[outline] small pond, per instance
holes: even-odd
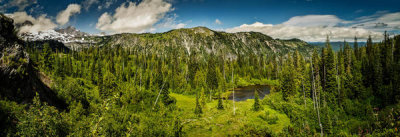
[[[254,99],[254,95],[255,91],[257,91],[260,99],[263,99],[265,96],[266,95],[270,93],[270,87],[267,85],[248,85],[250,86],[245,86],[236,88],[234,89],[235,91],[235,101],[244,101],[248,99]],[[228,99],[231,100],[232,100],[233,97],[232,94],[230,94]]]

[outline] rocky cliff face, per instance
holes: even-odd
[[[34,69],[33,65],[30,60],[28,53],[24,51],[24,41],[19,40],[14,29],[13,20],[1,14],[0,15],[0,80],[0,97],[22,103],[29,103],[37,93],[39,93],[41,100],[47,102],[48,104],[56,106],[60,108],[65,108],[65,104],[62,100],[58,99],[55,93],[40,80],[38,71]]]
[[[61,29],[56,29],[55,31],[59,33],[64,34],[72,35],[81,37],[83,36],[90,35],[84,32],[80,32],[82,31],[76,29],[76,28],[72,26],[68,26],[68,27]]]

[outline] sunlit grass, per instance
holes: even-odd
[[[225,109],[223,110],[218,110],[217,105],[218,101],[216,100],[206,103],[205,107],[203,107],[203,114],[199,117],[194,113],[195,103],[195,96],[190,96],[173,93],[169,94],[177,99],[177,105],[180,110],[180,112],[184,125],[184,130],[188,136],[224,136],[237,134],[241,132],[241,128],[246,124],[252,123],[253,124],[266,126],[271,129],[274,133],[279,133],[286,127],[290,124],[289,118],[284,114],[282,114],[272,109],[268,105],[263,105],[263,110],[262,110],[256,112],[252,110],[251,111],[254,100],[250,99],[246,101],[235,102],[236,110],[236,115],[233,114],[233,105],[231,100],[227,100],[223,101]],[[277,117],[279,119],[277,121],[271,124],[259,117],[265,116],[266,112],[273,116]]]

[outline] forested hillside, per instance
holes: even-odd
[[[102,47],[110,46],[111,47],[119,46],[133,50],[139,50],[143,49],[147,52],[162,54],[165,50],[179,50],[182,54],[189,55],[193,52],[209,53],[213,52],[215,54],[223,50],[225,55],[235,57],[239,55],[245,56],[251,54],[262,56],[268,54],[284,54],[295,51],[296,49],[302,52],[312,52],[312,47],[307,42],[297,39],[284,40],[274,39],[271,37],[258,32],[247,32],[229,33],[211,30],[205,27],[196,27],[192,28],[177,29],[162,33],[152,33],[136,34],[126,33],[103,36],[91,36],[83,37],[86,42],[84,43],[66,43],[66,46],[70,47],[71,49],[78,50],[89,47],[94,45]]]
[[[61,107],[47,102],[40,98],[42,92],[33,90],[37,95],[29,102],[13,101],[14,95],[5,94],[2,86],[0,105],[1,136],[369,136],[398,136],[400,109],[399,99],[400,89],[400,36],[390,37],[386,35],[382,42],[374,43],[369,39],[364,47],[356,44],[352,48],[346,42],[341,50],[334,52],[327,37],[325,48],[315,48],[310,52],[305,52],[295,46],[287,46],[293,43],[304,43],[299,40],[276,40],[259,33],[230,33],[216,32],[203,28],[175,30],[161,34],[121,34],[103,37],[94,37],[93,46],[76,50],[60,50],[45,42],[38,48],[25,43],[24,47],[34,70],[40,71],[43,78],[39,80],[55,92],[55,97],[60,99],[69,107]],[[238,102],[228,99],[234,92],[233,88],[249,85],[267,85],[272,90],[262,100],[256,91],[254,98]],[[2,54],[1,65],[6,66],[15,60],[4,62],[6,55]],[[186,41],[174,43],[179,36]],[[269,40],[280,44],[269,45]],[[184,47],[185,43],[192,43]],[[19,91],[13,91],[18,95]]]

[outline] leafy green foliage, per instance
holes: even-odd
[[[223,102],[221,97],[222,96],[218,97],[218,102],[217,109],[221,109],[219,110],[224,109]]]
[[[58,110],[51,106],[46,105],[41,103],[37,94],[36,96],[33,100],[33,105],[26,111],[24,111],[24,114],[18,117],[17,131],[16,135],[21,136],[65,136],[69,133],[69,128],[68,124],[64,120]]]
[[[202,113],[202,108],[199,101],[199,97],[197,93],[196,98],[196,104],[194,113],[198,115],[202,114],[203,112]]]
[[[256,90],[254,94],[255,94],[255,97],[253,106],[253,110],[256,111],[258,111],[263,108],[260,106],[259,99],[258,91]]]
[[[372,43],[370,38],[365,47],[360,46],[353,49],[346,43],[340,51],[333,52],[328,39],[325,48],[321,51],[315,49],[311,55],[300,50],[287,54],[272,54],[259,46],[262,52],[256,53],[244,51],[230,60],[228,52],[223,49],[210,52],[205,49],[210,44],[189,51],[173,44],[166,46],[150,40],[173,40],[182,32],[170,31],[171,36],[160,34],[144,34],[139,36],[135,34],[111,36],[126,39],[137,37],[141,40],[138,46],[130,47],[104,42],[102,46],[95,46],[72,52],[52,52],[50,44],[45,44],[43,50],[29,49],[33,62],[37,64],[38,68],[51,78],[49,82],[57,95],[68,103],[68,110],[60,110],[39,101],[37,97],[26,106],[5,100],[0,101],[1,135],[38,136],[164,136],[209,135],[215,133],[219,136],[348,136],[356,135],[395,136],[399,134],[399,112],[398,102],[400,98],[399,89],[400,74],[399,37],[387,38],[380,43]],[[235,115],[233,115],[233,102],[226,100],[231,88],[256,84],[272,86],[270,93],[261,100],[255,91],[255,100],[235,102]],[[211,35],[227,38],[229,34],[221,34],[197,28],[180,30],[190,34],[194,31],[205,31],[192,37],[196,39],[211,39]],[[261,37],[265,40],[273,39],[257,33],[239,33],[250,38],[251,43],[261,43],[257,38]],[[229,43],[230,39],[221,43],[229,44],[228,49],[232,51],[245,45]],[[294,39],[285,41],[286,46],[300,41]],[[295,48],[287,48],[285,53]],[[255,44],[251,49],[260,45]]]

